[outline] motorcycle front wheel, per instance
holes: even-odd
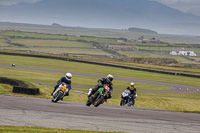
[[[86,103],[86,106],[90,106],[92,104],[89,99],[88,99]]]
[[[126,102],[123,98],[120,103],[120,106],[124,106],[126,103]]]
[[[63,94],[63,92],[61,93],[60,91],[56,93],[55,96],[54,102],[56,102],[62,98]]]

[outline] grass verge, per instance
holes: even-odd
[[[121,132],[112,132],[96,131],[83,130],[69,129],[57,128],[53,128],[37,127],[21,126],[4,126],[0,125],[0,132],[3,133],[123,133]]]
[[[176,93],[155,93],[139,92],[137,93],[138,95],[136,99],[135,98],[136,104],[135,102],[135,107],[149,108],[162,109],[173,111],[182,112],[196,112],[200,113],[200,93],[174,94]],[[37,85],[35,86],[40,88],[40,94],[36,95],[28,95],[24,94],[12,93],[12,86],[3,84],[0,84],[0,89],[1,87],[0,93],[2,93],[11,95],[22,96],[31,97],[46,98],[50,99],[52,98],[50,95],[53,89],[52,86],[42,85]],[[82,94],[73,92],[71,91],[69,96],[63,98],[64,101],[68,101],[83,102],[83,104],[85,104],[87,100],[87,95]],[[122,91],[114,91],[112,94],[112,98],[108,100],[103,104],[114,105],[118,105],[120,104],[121,96]],[[71,90],[78,90],[79,92],[86,93],[88,92],[88,89],[78,88],[74,88]]]

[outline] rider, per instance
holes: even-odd
[[[138,96],[136,94],[136,90],[134,82],[132,82],[131,81],[130,86],[129,86],[125,89],[130,91],[130,94],[133,99],[134,96]]]
[[[110,89],[110,90],[112,93],[113,88],[112,79],[113,81],[113,76],[110,74],[108,74],[106,78],[102,78],[97,81],[99,83],[94,87],[89,89],[88,96],[89,97],[95,93],[100,87],[103,87],[103,85],[107,85]],[[108,97],[107,98],[107,99],[111,98],[111,93],[110,93]]]
[[[10,65],[13,67],[15,67],[15,63],[14,62]]]
[[[63,77],[59,80],[57,81],[57,85],[54,86],[54,89],[52,93],[51,94],[52,96],[55,91],[63,81],[65,83],[67,84],[68,92],[64,95],[67,96],[69,95],[69,91],[71,90],[71,82],[72,74],[70,73],[66,73],[65,77]]]

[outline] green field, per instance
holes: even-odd
[[[107,42],[116,42],[116,39],[110,38],[97,37],[78,36],[69,35],[53,34],[46,34],[38,33],[34,32],[36,33],[29,32],[13,31],[5,31],[7,32],[2,32],[3,37],[4,36],[17,37],[28,38],[26,37],[30,38],[45,39],[65,40],[69,40],[74,41],[80,40],[85,41],[90,41]]]
[[[0,41],[1,47],[1,48],[5,49],[9,49],[21,51],[32,51],[42,53],[59,54],[63,54],[80,55],[91,55],[96,56],[101,55],[105,56],[109,56],[113,55],[109,53],[104,51],[105,50],[98,49],[93,46],[93,43],[88,42],[84,42],[64,40],[51,40],[33,39],[10,39],[9,41],[10,45],[6,43],[3,43],[3,39],[1,44],[1,42]]]
[[[44,53],[54,55],[67,55],[71,57],[91,59],[95,59],[100,62],[102,62],[102,59],[107,59],[111,58],[112,59],[128,57],[138,57],[145,58],[149,57],[156,58],[171,58],[177,60],[180,64],[146,64],[130,62],[122,62],[116,61],[111,63],[118,64],[127,65],[152,69],[156,69],[177,72],[182,72],[194,74],[200,74],[200,57],[170,56],[172,55],[167,54],[162,54],[162,50],[164,53],[168,52],[174,48],[183,48],[181,47],[193,49],[198,54],[200,54],[200,49],[198,44],[187,44],[183,43],[179,44],[170,43],[172,44],[164,43],[147,43],[129,42],[125,42],[121,43],[117,42],[117,38],[100,37],[88,36],[81,36],[54,34],[47,34],[27,32],[17,31],[1,31],[0,36],[0,50],[10,50],[31,52],[40,53]],[[116,51],[107,49],[107,44],[130,45],[137,46],[141,50],[147,50],[142,52],[132,51]]]
[[[199,58],[200,57],[191,57],[185,58],[184,56],[180,56],[166,55],[161,55],[150,53],[133,52],[131,52],[119,51],[119,53],[127,56],[134,56],[132,57],[138,56],[145,57],[160,58],[172,58],[176,60],[181,63],[191,64],[195,63],[196,64],[200,64],[199,60],[198,62]],[[196,62],[195,60],[192,60],[192,58],[196,58]]]
[[[96,57],[94,53],[100,57],[117,57],[117,58],[125,56],[135,56],[135,55],[143,57],[149,56],[154,55],[154,57],[158,57],[163,56],[169,58],[176,58],[181,56],[169,56],[169,52],[173,49],[178,48],[182,48],[191,49],[195,51],[195,53],[200,54],[200,49],[197,43],[193,44],[187,43],[189,44],[182,43],[178,44],[170,43],[150,43],[128,42],[117,42],[117,38],[100,37],[88,36],[80,36],[48,34],[36,33],[16,31],[2,31],[0,35],[0,48],[3,49],[25,50],[28,51],[28,50],[43,53],[41,52],[55,54],[53,53],[66,54],[72,54],[73,56],[77,56]],[[140,55],[136,52],[132,51],[132,54],[128,51],[121,51],[117,52],[112,50],[108,50],[107,47],[108,44],[127,45],[137,46],[141,50],[148,50],[145,52],[140,52]],[[189,57],[184,60],[177,60],[181,63],[200,64],[199,61],[194,60]],[[166,54],[162,55],[162,53],[163,52]],[[184,40],[184,37],[181,38]],[[195,58],[199,58],[199,56]],[[173,36],[170,37],[173,38]]]
[[[141,36],[143,35],[146,38],[150,38],[155,37],[165,42],[173,43],[186,44],[199,44],[200,40],[200,37],[198,36],[184,36],[176,35],[156,34],[144,34],[131,32],[125,29],[107,29],[93,28],[73,27],[56,28],[56,27],[49,25],[44,25],[24,24],[18,24],[14,23],[14,25],[0,25],[0,29],[3,30],[11,30],[22,31],[40,33],[53,34],[57,34],[77,36],[90,36],[101,37],[106,38],[104,37],[117,38],[124,37],[130,39],[136,39]]]
[[[109,73],[113,74],[114,76],[143,79],[148,80],[175,83],[200,86],[199,78],[194,78],[153,73],[147,72],[116,68],[88,64],[49,59],[38,58],[18,56],[1,55],[0,53],[0,63],[6,64],[10,64],[15,61],[16,65],[36,67],[53,69],[80,72],[99,74],[106,75]],[[135,106],[138,107],[164,109],[176,111],[191,112],[200,112],[200,93],[173,94],[163,93],[150,93],[138,92],[138,97],[136,98],[136,102]],[[50,100],[51,96],[50,95],[53,89],[53,86],[41,85],[35,84],[31,82],[51,83],[55,84],[60,77],[64,76],[64,73],[47,72],[43,71],[31,70],[9,67],[0,67],[0,76],[9,78],[21,80],[28,84],[30,88],[31,87],[35,87],[40,89],[40,94],[33,97],[49,98]],[[72,73],[73,74],[72,83],[74,85],[89,86],[91,87],[95,86],[97,81],[100,78],[96,78],[87,76],[76,75]],[[173,88],[161,86],[148,84],[138,83],[136,81],[136,86],[138,90],[168,90]],[[81,102],[86,102],[87,98],[86,95],[70,92],[69,96],[64,98],[64,100],[74,101]],[[0,84],[0,93],[12,95],[29,96],[31,95],[19,94],[12,94],[12,86],[4,84]],[[113,97],[105,104],[119,105],[121,91],[114,91],[112,95]],[[114,88],[119,88],[124,89],[130,84],[127,81],[113,80]],[[87,93],[88,89],[78,88],[73,88],[73,90],[78,90]]]

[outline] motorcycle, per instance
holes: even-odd
[[[96,107],[97,107],[101,104],[102,104],[107,101],[108,100],[106,100],[110,92],[110,88],[106,85],[104,85],[104,86],[98,89],[99,90],[94,93],[94,94],[89,97],[88,98],[87,102],[86,103],[87,106],[90,106],[92,104]]]
[[[15,63],[12,63],[11,66],[14,67],[15,67]]]
[[[63,99],[63,98],[68,91],[67,84],[63,82],[63,84],[62,82],[53,94],[52,102],[56,102],[55,103],[60,100]]]
[[[132,93],[128,90],[125,90],[121,95],[121,99],[122,97],[120,104],[120,106],[126,106],[124,105],[130,106],[134,106],[135,102],[135,97],[136,99],[137,95],[136,93],[134,96],[130,94]]]

